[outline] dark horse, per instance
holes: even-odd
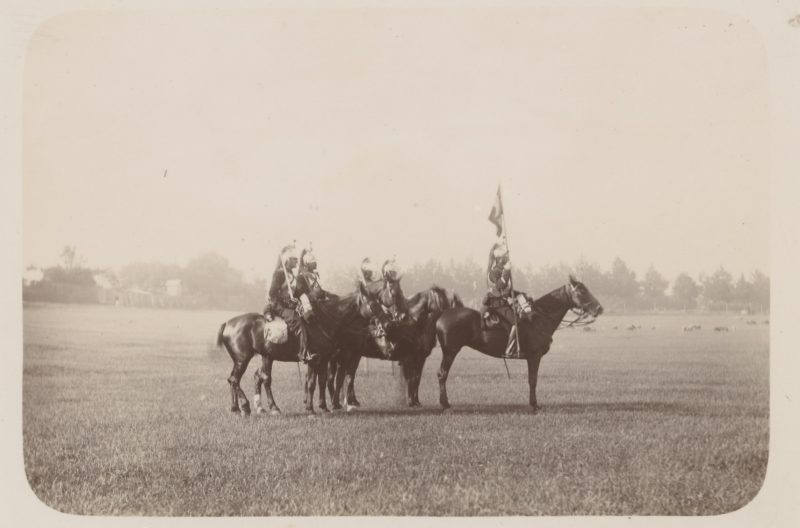
[[[327,366],[329,359],[338,352],[338,339],[350,332],[354,332],[372,342],[376,348],[390,355],[392,345],[385,336],[374,333],[367,335],[361,334],[358,322],[361,318],[368,317],[379,310],[376,299],[359,292],[343,297],[330,294],[316,286],[309,295],[314,316],[308,327],[309,348],[317,354],[318,359],[308,364],[304,389],[304,400],[306,412],[313,413],[313,395],[318,381],[320,385],[319,404],[321,410],[328,410],[325,395],[325,382],[327,378]],[[257,412],[265,412],[260,403],[261,384],[264,384],[268,405],[273,414],[281,413],[271,392],[271,372],[273,361],[298,362],[298,339],[290,333],[286,343],[277,344],[267,340],[265,334],[266,319],[262,314],[248,313],[233,318],[221,325],[217,337],[217,345],[226,348],[234,364],[229,379],[231,398],[231,411],[250,415],[250,404],[240,386],[241,379],[252,357],[257,354],[262,356],[263,365],[256,373],[256,392],[254,398]]]
[[[326,367],[319,373],[320,395],[320,408],[327,411],[324,393],[328,376],[327,371],[330,364],[346,350],[370,349],[381,355],[390,356],[396,345],[386,336],[386,328],[391,326],[385,299],[395,294],[390,285],[381,285],[370,290],[360,287],[352,294],[342,297],[332,293],[325,292],[323,301],[318,303],[316,308],[319,320],[328,321],[328,326],[335,328],[328,334],[332,339],[337,352],[322,358]],[[254,372],[256,413],[266,412],[261,405],[261,391],[263,387],[271,415],[281,414],[272,394],[272,362],[278,359],[266,354],[261,354],[261,366]],[[311,395],[307,393],[305,402],[307,410]]]
[[[450,295],[441,287],[433,286],[405,300],[409,319],[390,327],[388,333],[390,340],[396,345],[388,357],[374,347],[352,348],[343,349],[341,354],[331,360],[328,371],[328,387],[332,402],[333,409],[341,409],[340,398],[342,386],[346,386],[345,403],[347,411],[360,406],[355,394],[354,380],[361,357],[398,360],[406,387],[406,404],[411,407],[421,407],[418,392],[424,363],[436,344],[436,321],[447,308],[464,306],[457,294]],[[383,299],[384,306],[389,302],[397,304],[396,299]]]
[[[528,374],[530,393],[529,402],[534,411],[538,409],[536,389],[540,360],[549,350],[553,334],[560,324],[569,310],[574,309],[595,317],[602,313],[602,307],[585,285],[570,275],[569,283],[533,301],[532,306],[521,314],[518,326],[520,350],[528,363]],[[445,409],[450,407],[447,395],[446,384],[449,371],[456,356],[463,346],[467,346],[485,354],[499,358],[503,357],[508,340],[508,333],[499,329],[486,330],[482,328],[481,315],[478,311],[467,308],[454,308],[444,312],[439,318],[436,324],[437,335],[443,355],[438,375],[440,390],[440,404]]]

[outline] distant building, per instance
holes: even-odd
[[[23,283],[26,287],[37,283],[42,281],[44,277],[43,271],[39,268],[34,267],[30,265],[23,273]]]
[[[166,292],[167,296],[172,297],[178,297],[182,295],[182,279],[170,279],[165,282]]]
[[[109,290],[115,288],[112,282],[108,276],[101,274],[96,274],[92,276],[96,286],[97,286],[105,290]]]

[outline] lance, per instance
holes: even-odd
[[[515,334],[514,336],[517,350],[517,355],[521,357],[521,343],[519,339],[518,328],[518,320],[516,310],[514,306],[514,298],[513,275],[512,270],[509,270],[509,282],[511,298],[510,302],[514,323],[513,329]],[[503,226],[503,238],[508,254],[509,262],[511,262],[510,253],[510,248],[505,219],[505,208],[503,208],[502,220]],[[500,196],[500,201],[502,204],[502,189],[500,184],[498,187],[498,192]]]

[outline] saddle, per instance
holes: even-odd
[[[503,329],[503,319],[510,326],[514,324],[511,311],[513,309],[519,320],[532,311],[532,305],[528,297],[523,292],[517,292],[511,306],[497,297],[491,298],[487,296],[481,315],[482,327],[483,330],[496,330]],[[505,311],[509,313],[505,316],[499,312]]]

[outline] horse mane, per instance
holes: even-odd
[[[360,308],[360,295],[354,292],[350,294],[342,296],[326,292],[327,299],[317,302],[318,314],[329,323],[333,325],[341,324]]]
[[[453,292],[452,297],[449,301],[452,308],[462,308],[465,306],[462,300],[457,292]]]
[[[450,307],[450,303],[445,289],[433,283],[427,291],[428,297],[429,308],[436,311],[441,312]]]
[[[406,299],[406,301],[413,318],[418,318],[420,312],[426,307],[430,311],[440,313],[449,308],[456,307],[464,307],[463,303],[457,293],[450,294],[446,289],[434,284],[427,289],[419,292]]]
[[[524,292],[520,292],[528,298],[533,306],[538,308],[542,308],[546,306],[550,300],[555,299],[559,297],[563,297],[564,293],[565,293],[566,285],[557,288],[533,300],[528,294]]]

